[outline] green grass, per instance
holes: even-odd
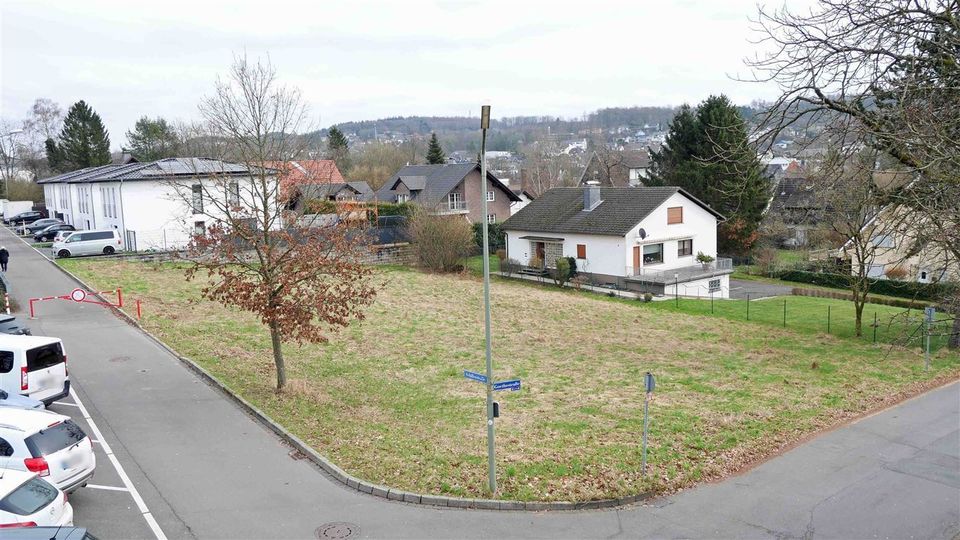
[[[483,270],[483,259],[482,255],[476,255],[468,258],[465,265],[467,271],[476,276],[482,276]],[[500,264],[499,258],[492,254],[489,258],[490,272],[499,272]]]
[[[960,374],[960,357],[938,350],[927,373],[917,351],[825,334],[797,325],[779,329],[760,300],[751,305],[751,322],[730,317],[671,313],[669,303],[644,304],[580,292],[498,279],[492,282],[495,378],[521,377],[524,390],[497,394],[502,407],[497,443],[500,498],[522,500],[588,500],[654,491],[669,491],[719,477],[807,435]],[[96,287],[123,287],[128,303],[143,300],[144,326],[182,354],[193,359],[235,391],[341,467],[362,479],[411,491],[469,497],[486,496],[484,386],[462,378],[463,369],[482,370],[484,360],[482,285],[474,276],[429,274],[396,267],[377,271],[383,285],[365,320],[330,335],[329,344],[284,345],[290,383],[282,394],[275,393],[268,332],[252,315],[200,299],[201,281],[185,282],[182,267],[109,259],[57,261]],[[657,396],[651,405],[649,474],[640,474],[640,432],[642,428],[643,374],[649,370],[658,376]],[[703,307],[681,305],[691,311]]]
[[[47,248],[51,247],[53,243],[51,242],[33,242],[35,243],[31,243],[32,247],[39,249]]]
[[[861,337],[856,337],[855,312],[853,301],[797,296],[786,296],[749,301],[749,311],[747,300],[702,300],[692,299],[666,300],[645,304],[654,309],[697,315],[706,315],[766,326],[783,327],[807,334],[825,334],[872,343],[876,335],[876,342],[908,347],[919,347],[923,346],[922,333],[923,311],[875,304],[866,304],[863,312]],[[931,350],[937,350],[946,345],[948,335],[951,331],[952,319],[948,314],[938,313],[932,331]]]

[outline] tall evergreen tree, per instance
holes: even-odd
[[[140,161],[152,161],[164,158],[176,156],[180,145],[180,140],[172,127],[162,118],[151,119],[145,116],[136,121],[133,131],[127,131],[126,135],[130,148],[131,155]]]
[[[62,152],[57,143],[53,138],[47,138],[44,143],[47,162],[50,169],[55,172],[64,172],[64,160]]]
[[[427,152],[427,162],[430,164],[443,164],[446,162],[446,158],[435,133],[432,133]]]
[[[61,170],[72,170],[95,166],[105,165],[111,163],[109,136],[99,116],[91,107],[82,100],[74,104],[69,110],[56,145],[62,159],[61,164]]]
[[[329,129],[328,136],[328,158],[334,160],[338,168],[343,174],[347,174],[350,167],[349,144],[348,140],[339,128],[333,126]]]
[[[711,96],[694,110],[687,106],[682,107],[671,123],[664,147],[652,155],[651,178],[646,183],[650,185],[669,185],[681,187],[711,206],[727,218],[718,231],[720,251],[728,253],[747,253],[757,237],[756,232],[769,196],[769,185],[755,152],[749,142],[745,124],[737,108],[724,96]]]

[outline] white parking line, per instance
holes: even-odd
[[[130,493],[141,513],[157,539],[158,540],[167,540],[167,538],[146,505],[135,486],[129,478],[116,457],[105,440],[103,436],[76,393],[71,389],[70,394],[76,403],[84,418],[99,441],[104,451],[116,470],[122,481],[125,487]]]
[[[58,405],[62,405],[75,407],[79,407],[80,406],[75,403],[65,402],[61,401],[57,401],[56,404]]]
[[[85,487],[88,488],[98,489],[105,490],[118,491],[129,492],[128,488],[122,487],[109,486],[90,484],[86,484]]]

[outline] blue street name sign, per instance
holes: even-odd
[[[521,390],[521,382],[518,378],[514,380],[510,380],[497,382],[493,384],[493,390],[498,391],[504,390],[517,391]]]
[[[463,373],[465,378],[469,379],[483,383],[487,383],[487,379],[486,375],[466,370]]]

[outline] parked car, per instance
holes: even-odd
[[[15,335],[31,335],[31,332],[29,328],[21,325],[13,315],[0,314],[0,333]]]
[[[53,241],[59,232],[72,232],[77,229],[72,225],[61,223],[53,224],[34,233],[34,240],[38,242]]]
[[[6,531],[4,534],[4,540],[96,540],[98,539],[85,528],[79,527],[24,527]]]
[[[54,243],[51,249],[54,256],[60,258],[75,256],[103,254],[110,255],[123,250],[120,232],[114,229],[106,230],[78,231],[66,237],[63,241]]]
[[[66,494],[34,473],[11,470],[6,470],[0,477],[0,529],[45,526],[73,526],[73,511]]]
[[[62,224],[64,222],[62,220],[55,218],[43,218],[32,222],[26,227],[27,231],[31,234],[35,234],[40,231],[52,225],[58,224]]]
[[[54,243],[61,242],[68,236],[75,231],[61,230],[55,234],[53,241]]]
[[[5,223],[13,225],[29,224],[42,218],[43,216],[39,211],[29,211],[17,214],[9,218],[5,219]]]
[[[91,440],[80,427],[67,416],[50,411],[8,408],[0,416],[0,458],[10,458],[0,460],[0,470],[18,470],[34,472],[65,492],[70,493],[84,486],[93,475],[96,467],[96,460]]]
[[[40,401],[22,395],[9,393],[3,390],[0,390],[0,408],[7,407],[44,410],[45,408],[44,404]]]
[[[35,336],[0,334],[0,389],[13,393],[18,393],[42,401],[46,406],[69,395],[70,383],[67,367],[67,358],[60,338]]]

